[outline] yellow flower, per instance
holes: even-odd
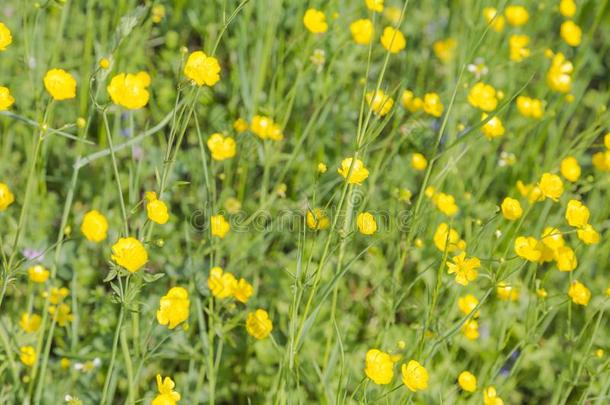
[[[464,371],[459,374],[458,378],[458,382],[461,389],[468,392],[475,392],[477,388],[477,380],[474,374],[468,371]]]
[[[574,16],[576,12],[576,5],[574,1],[575,0],[561,0],[560,2],[559,9],[561,14],[566,17],[570,18]]]
[[[33,366],[36,361],[37,356],[36,355],[35,349],[31,346],[23,346],[21,347],[20,348],[20,359],[22,363],[26,366]]]
[[[76,94],[76,81],[72,75],[61,69],[51,69],[46,74],[43,81],[45,88],[52,98],[59,101],[75,98]]]
[[[215,85],[220,79],[220,74],[221,68],[217,59],[212,56],[207,56],[203,51],[195,51],[189,55],[183,71],[186,77],[194,82],[199,86],[205,85],[211,87]]]
[[[219,133],[215,133],[209,137],[207,141],[207,145],[211,152],[213,159],[221,161],[234,157],[236,153],[236,144],[235,140],[231,137],[225,137]]]
[[[4,183],[0,182],[0,212],[5,211],[14,201],[14,196],[9,187]]]
[[[19,325],[24,332],[28,333],[32,333],[36,332],[39,328],[41,323],[41,318],[38,314],[22,313],[20,320]]]
[[[591,293],[589,289],[583,284],[576,280],[571,283],[568,292],[568,294],[574,304],[586,306],[589,302],[591,297]]]
[[[607,151],[595,153],[592,157],[592,162],[596,169],[597,169],[601,171],[610,171],[610,150],[607,150]]]
[[[236,132],[241,133],[242,133],[248,130],[249,126],[246,120],[242,118],[239,118],[234,121],[233,126]]]
[[[315,34],[319,34],[324,33],[328,30],[328,26],[325,15],[323,12],[313,8],[309,8],[306,12],[303,18],[304,25],[309,31]]]
[[[370,10],[376,12],[383,12],[384,8],[384,0],[365,0],[366,7]]]
[[[48,280],[50,272],[45,268],[41,265],[37,265],[30,267],[28,270],[28,274],[30,281],[37,283],[44,283]]]
[[[69,368],[71,364],[71,363],[70,359],[63,357],[60,361],[60,367],[65,370]]]
[[[469,319],[463,325],[462,324],[461,331],[465,337],[469,340],[476,340],[480,337],[479,330],[478,331],[479,326],[478,321],[475,319]]]
[[[249,334],[257,339],[261,340],[266,338],[271,332],[273,328],[272,322],[269,318],[268,312],[262,309],[257,309],[256,311],[248,314],[246,321],[246,329]]]
[[[509,6],[505,8],[504,14],[508,23],[513,26],[519,26],[523,25],[527,22],[529,18],[529,14],[526,8],[522,6]]]
[[[440,192],[440,193],[435,194],[433,198],[433,202],[439,210],[444,214],[450,217],[454,216],[459,211],[459,207],[455,204],[455,198],[451,195]]]
[[[6,49],[12,42],[12,37],[11,32],[6,25],[0,22],[0,52],[6,50]]]
[[[230,297],[233,293],[238,283],[236,279],[233,274],[228,272],[224,272],[222,268],[218,267],[214,267],[210,270],[210,274],[208,278],[208,287],[212,293],[213,296],[220,299],[224,299]]]
[[[449,253],[453,252],[457,250],[462,250],[466,248],[466,244],[460,237],[457,231],[451,228],[445,223],[440,223],[435,233],[433,239],[435,245],[439,251],[444,252],[446,248]]]
[[[96,210],[93,210],[88,212],[84,215],[82,224],[81,225],[81,231],[86,238],[90,241],[95,242],[101,242],[107,238],[108,222],[105,216]]]
[[[409,90],[405,90],[402,94],[401,99],[402,105],[413,114],[423,108],[423,100],[418,97],[414,97],[413,92]]]
[[[555,250],[565,245],[565,240],[564,242],[563,236],[560,230],[556,228],[552,227],[546,227],[543,232],[541,236],[541,242],[549,248]]]
[[[265,116],[255,115],[252,120],[251,127],[252,132],[260,138],[263,139],[269,139],[279,141],[283,139],[283,134],[281,128],[274,120],[269,117]]]
[[[128,109],[139,109],[145,106],[149,100],[149,93],[147,89],[150,86],[151,79],[147,72],[140,72],[136,74],[128,74],[122,73],[113,77],[110,83],[107,87],[107,91],[114,103]]]
[[[136,272],[148,262],[148,254],[143,244],[138,239],[131,237],[127,237],[125,238],[120,238],[112,247],[112,253],[111,257],[113,261],[127,270],[132,273]]]
[[[319,162],[317,167],[317,171],[322,174],[326,172],[327,170],[327,165],[325,163],[321,162]]]
[[[0,111],[4,111],[7,110],[14,104],[15,100],[11,94],[10,95],[10,91],[7,87],[1,86],[0,87]]]
[[[503,31],[505,23],[505,18],[497,12],[496,8],[489,7],[483,8],[483,15],[487,23],[491,25],[491,27],[494,31],[499,32]]]
[[[533,118],[537,119],[541,118],[544,113],[544,105],[542,100],[538,99],[531,98],[524,96],[517,96],[516,102],[517,108],[521,115],[527,118]]]
[[[109,69],[110,65],[110,60],[106,58],[101,58],[99,62],[99,67],[104,70]]]
[[[152,17],[152,21],[156,24],[160,23],[163,19],[165,16],[165,8],[162,4],[158,4],[153,6],[151,11]]]
[[[548,86],[554,91],[562,93],[566,93],[570,92],[572,80],[571,75],[574,69],[572,63],[566,59],[563,53],[560,52],[554,55],[546,77]]]
[[[437,93],[431,92],[433,93],[425,93],[423,101],[423,108],[424,112],[437,118],[441,116],[444,110],[444,106],[441,101],[440,97]]]
[[[457,46],[457,40],[450,38],[446,38],[448,39],[436,41],[433,45],[433,50],[435,54],[441,61],[445,63],[449,61],[454,58],[455,49]]]
[[[402,377],[402,381],[409,390],[413,392],[427,390],[429,377],[426,368],[418,362],[414,360],[410,360],[407,364],[403,364],[401,368]]]
[[[308,210],[306,214],[306,221],[307,225],[310,229],[317,230],[322,230],[327,229],[330,225],[330,221],[328,217],[325,213],[323,209],[319,208],[315,208],[312,210]]]
[[[517,301],[519,298],[519,291],[517,287],[511,285],[504,282],[500,282],[497,286],[496,291],[499,299],[506,301]]]
[[[523,183],[520,179],[516,184],[519,192],[523,197],[527,197],[528,201],[532,203],[544,200],[544,195],[543,197],[542,192],[537,185],[527,185]]]
[[[350,24],[350,30],[353,39],[356,44],[365,45],[370,44],[374,34],[374,29],[372,21],[368,19],[359,19]]]
[[[537,296],[542,299],[546,298],[548,296],[548,292],[543,288],[539,288],[541,289],[537,289],[536,292]]]
[[[188,291],[182,287],[173,287],[160,300],[159,309],[155,314],[160,325],[167,325],[169,329],[173,329],[182,322],[188,320],[189,314],[189,308],[190,304]]]
[[[504,403],[502,399],[497,394],[496,389],[492,386],[488,386],[483,392],[483,399],[484,405],[503,405]]]
[[[222,239],[224,238],[231,228],[229,222],[227,222],[225,217],[221,214],[211,216],[211,232],[212,236],[216,236]]]
[[[607,149],[610,150],[610,133],[607,133],[604,137],[604,144]]]
[[[577,161],[574,157],[570,156],[565,158],[561,162],[560,167],[560,171],[562,175],[566,179],[571,182],[576,182],[579,178],[581,174],[581,168]]]
[[[165,224],[169,219],[169,214],[167,205],[162,201],[157,198],[157,194],[154,192],[146,192],[145,197],[146,201],[147,216],[150,220],[158,224]]]
[[[538,184],[542,193],[546,198],[550,198],[554,201],[558,201],[564,191],[563,183],[560,177],[554,174],[548,173],[544,173],[541,178]]]
[[[455,281],[459,284],[466,286],[470,282],[476,279],[478,274],[477,270],[480,266],[480,261],[478,258],[474,257],[466,259],[466,254],[467,253],[463,252],[458,255],[453,257],[453,263],[447,262],[448,270],[448,274],[455,274]]]
[[[478,82],[473,86],[469,92],[468,97],[468,101],[473,107],[478,108],[484,111],[488,112],[494,110],[497,106],[498,101],[495,88],[490,85],[486,84],[482,82]]]
[[[412,168],[418,171],[422,171],[426,169],[428,163],[426,159],[423,154],[419,153],[414,153],[412,156],[411,160],[411,164]]]
[[[518,256],[529,261],[535,262],[539,260],[542,253],[540,249],[539,243],[537,239],[533,237],[528,237],[520,236],[515,239],[514,246],[515,251]]]
[[[161,375],[157,373],[156,379],[159,395],[155,398],[153,400],[151,405],[176,405],[181,398],[180,394],[178,392],[174,391],[175,385],[174,381],[170,377],[166,377],[163,380]]]
[[[526,47],[529,45],[530,39],[527,35],[517,35],[515,34],[510,36],[509,41],[509,46],[510,58],[512,61],[519,62],[526,58],[530,56],[531,53],[529,48]]]
[[[369,173],[364,164],[359,158],[354,161],[352,157],[344,159],[341,163],[341,167],[339,167],[338,172],[349,184],[360,184],[368,177]]]
[[[393,370],[394,362],[389,354],[376,349],[371,349],[367,351],[365,358],[365,375],[376,384],[381,385],[385,385],[391,383],[394,375]]]
[[[471,312],[475,310],[475,309],[479,303],[479,301],[475,296],[471,294],[467,294],[467,295],[459,297],[458,302],[458,307],[461,312],[465,315],[470,315]],[[475,318],[479,316],[479,311],[473,315]]]
[[[569,45],[573,47],[580,45],[582,38],[582,31],[580,27],[572,21],[569,20],[562,23],[560,30],[560,34],[563,40]]]
[[[599,243],[600,239],[600,234],[594,229],[592,225],[587,224],[577,231],[578,238],[582,241],[587,245]]]
[[[483,125],[481,129],[485,137],[490,140],[501,137],[505,134],[505,129],[501,120],[496,116],[493,117]],[[488,115],[484,113],[482,115],[482,121],[487,120]]]
[[[248,299],[252,296],[253,292],[253,288],[251,284],[244,279],[242,277],[234,286],[233,295],[237,300],[245,304],[247,303]]]
[[[518,200],[508,197],[506,197],[503,201],[501,205],[501,209],[503,216],[507,219],[512,221],[519,219],[523,215],[523,211],[521,206]]]
[[[568,203],[566,209],[565,217],[569,225],[573,227],[580,228],[584,227],[588,223],[590,215],[588,207],[581,202],[577,200],[571,199]]]
[[[403,50],[406,46],[406,39],[402,33],[394,28],[389,26],[385,28],[381,37],[381,43],[385,49],[391,53],[397,53]]]
[[[374,234],[377,230],[377,224],[375,219],[373,215],[367,212],[364,212],[357,215],[357,226],[360,233],[364,235],[370,235]]]
[[[566,272],[570,272],[574,270],[578,265],[577,258],[574,251],[570,247],[566,246],[561,246],[555,250],[555,258],[557,266],[560,271]]]
[[[42,297],[48,297],[49,302],[54,305],[58,304],[69,295],[69,291],[68,289],[64,287],[60,288],[52,287],[49,293],[44,292]]]
[[[366,100],[372,111],[376,114],[380,116],[385,116],[391,109],[393,107],[394,101],[390,96],[385,94],[381,89],[377,91],[371,91],[366,94]]]
[[[49,312],[52,316],[59,326],[63,327],[67,325],[71,321],[74,319],[74,315],[71,312],[71,307],[65,304],[61,304],[58,306],[49,306]]]

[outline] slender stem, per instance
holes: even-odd
[[[125,204],[122,189],[118,168],[117,162],[112,139],[112,135],[110,129],[107,116],[106,110],[102,110],[102,115],[106,134],[110,150],[115,180],[117,186],[117,190],[119,198],[123,222],[124,230],[124,235],[127,236],[129,235],[129,228]]]
[[[110,384],[112,378],[114,365],[116,358],[119,338],[124,317],[124,308],[122,303],[121,306],[119,316],[114,334],[113,343],[110,361],[107,372],[101,399],[100,404],[104,405],[112,403],[108,397]]]

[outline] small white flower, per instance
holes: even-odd
[[[502,235],[502,231],[498,229],[498,230],[495,231],[495,234],[496,238],[500,238]]]

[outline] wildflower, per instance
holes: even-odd
[[[238,283],[236,279],[233,274],[228,272],[224,272],[222,268],[218,267],[213,267],[210,271],[207,284],[213,296],[220,299],[224,299],[230,297],[233,293]]]
[[[165,16],[165,8],[162,4],[158,4],[153,6],[151,11],[153,23],[158,24],[162,21]]]
[[[374,27],[372,21],[368,19],[359,19],[350,24],[350,30],[353,39],[356,44],[365,45],[370,44],[374,34]]]
[[[581,170],[580,166],[575,158],[571,156],[564,158],[561,162],[560,167],[560,171],[562,175],[566,179],[571,182],[576,182],[579,178],[581,174]]]
[[[366,100],[371,109],[375,113],[380,116],[385,116],[391,109],[393,107],[394,101],[390,96],[385,94],[381,89],[377,91],[371,91],[366,94]]]
[[[174,391],[175,385],[174,381],[169,377],[166,376],[163,380],[161,375],[157,374],[156,378],[157,386],[159,393],[152,401],[151,405],[176,405],[181,398],[180,394],[178,392]]]
[[[308,210],[306,214],[306,222],[308,227],[313,230],[322,230],[327,229],[330,225],[330,221],[328,217],[325,213],[323,209],[319,208],[315,208],[312,210]]]
[[[120,238],[112,247],[112,253],[111,257],[113,261],[127,270],[132,273],[136,272],[148,262],[148,254],[143,244],[138,239],[131,237],[127,237],[125,238]]]
[[[526,8],[522,6],[516,6],[512,5],[514,6],[509,6],[505,8],[504,14],[508,23],[513,26],[521,26],[526,24],[529,18],[529,14]]]
[[[65,326],[74,319],[74,315],[71,312],[71,307],[65,304],[61,304],[57,306],[49,306],[49,313],[61,328]]]
[[[476,58],[473,63],[467,65],[467,70],[474,75],[478,81],[481,77],[486,75],[489,71],[488,67],[485,64],[483,59],[481,58]]]
[[[317,169],[318,173],[322,174],[326,172],[327,170],[327,165],[325,163],[321,162],[319,164],[318,162]]]
[[[517,188],[519,192],[522,196],[527,198],[530,203],[536,202],[544,200],[544,195],[543,197],[542,192],[537,185],[527,185],[523,183],[520,179],[516,184]]]
[[[349,184],[360,184],[368,177],[369,173],[364,164],[360,159],[355,159],[355,162],[352,157],[344,159],[341,163],[341,167],[338,169],[338,173],[343,177],[344,177]]]
[[[440,97],[437,93],[431,92],[433,93],[425,93],[423,101],[423,108],[424,112],[437,118],[441,116],[444,110],[444,106],[441,101]]]
[[[221,68],[219,62],[215,57],[206,55],[203,51],[195,51],[189,55],[183,70],[186,77],[194,82],[199,86],[205,85],[211,87],[215,85],[220,79],[220,74]]]
[[[61,69],[51,69],[46,73],[43,81],[45,88],[54,100],[60,101],[75,98],[76,94],[76,81],[72,75]]]
[[[498,13],[496,9],[491,7],[487,7],[483,9],[483,15],[486,21],[491,27],[494,31],[499,32],[503,31],[505,23],[505,19],[502,15]]]
[[[481,129],[485,137],[490,140],[503,136],[505,132],[505,129],[503,125],[501,119],[496,116],[490,119],[483,125]],[[482,121],[486,121],[488,115],[484,113],[482,115]]]
[[[569,45],[573,47],[580,45],[582,38],[582,31],[580,27],[572,21],[568,19],[568,21],[563,22],[560,28],[560,34],[563,40]]]
[[[610,150],[610,133],[607,133],[604,137],[604,144],[607,149]]]
[[[167,205],[162,201],[157,198],[157,194],[154,192],[146,192],[145,194],[147,214],[148,218],[152,221],[158,224],[164,224],[168,222],[169,216]]]
[[[0,111],[5,111],[7,110],[14,104],[15,100],[11,94],[10,95],[10,91],[7,87],[1,86],[0,87]]]
[[[496,288],[496,292],[499,299],[506,301],[517,301],[519,297],[519,292],[518,288],[504,282],[499,282]]]
[[[457,46],[457,41],[453,38],[446,38],[448,39],[436,41],[433,45],[433,50],[438,59],[445,63],[449,61],[454,58],[455,49]]]
[[[464,371],[459,374],[458,379],[458,383],[461,389],[468,392],[475,392],[477,388],[477,380],[475,376],[470,372],[468,371]]]
[[[388,52],[393,53],[397,53],[403,50],[406,46],[406,39],[402,33],[398,30],[389,26],[385,28],[381,37],[381,42],[383,46]]]
[[[252,296],[253,292],[253,288],[251,284],[242,278],[234,285],[233,292],[233,296],[239,301],[245,304],[247,303],[248,299]]]
[[[391,383],[394,375],[393,370],[394,362],[389,354],[376,349],[371,349],[367,351],[365,358],[365,375],[376,384],[381,385],[385,385]]]
[[[426,159],[423,154],[419,153],[414,153],[412,156],[411,160],[411,164],[412,168],[418,171],[422,171],[426,169],[428,163]]]
[[[364,212],[357,215],[357,226],[360,233],[364,235],[370,235],[374,234],[377,230],[377,224],[373,215],[367,212]]]
[[[479,300],[475,296],[471,294],[467,294],[467,295],[459,297],[458,302],[458,307],[461,312],[465,315],[470,315],[475,309],[479,303]],[[475,318],[479,316],[479,311],[473,315]]]
[[[0,23],[0,52],[4,51],[12,42],[12,37],[11,32],[6,25],[1,22]]]
[[[500,396],[497,395],[496,389],[492,386],[489,386],[483,390],[483,399],[484,405],[503,405],[504,403]]]
[[[248,314],[246,321],[246,329],[249,334],[257,339],[261,340],[266,338],[271,332],[273,328],[272,322],[269,318],[268,312],[262,309],[257,309],[256,311]]]
[[[610,171],[610,150],[607,150],[607,151],[595,153],[592,157],[592,162],[596,169],[597,169],[601,171]]]
[[[556,202],[560,198],[564,191],[563,183],[560,177],[554,174],[548,173],[544,173],[541,178],[538,184],[543,195],[547,198],[549,198]]]
[[[60,367],[65,370],[66,369],[67,369],[70,367],[71,363],[70,359],[63,357],[60,361]]]
[[[506,197],[503,201],[501,205],[501,209],[503,216],[507,219],[512,221],[519,219],[523,215],[523,211],[521,206],[518,200],[508,197]]]
[[[560,271],[567,272],[571,272],[576,268],[578,264],[576,256],[574,251],[570,247],[566,246],[562,246],[555,250],[555,258],[557,266]]]
[[[328,26],[325,15],[323,12],[313,8],[309,8],[306,12],[303,18],[304,25],[309,31],[315,34],[319,34],[324,33],[328,30]]]
[[[210,220],[211,226],[211,232],[212,236],[216,236],[222,239],[224,238],[231,228],[229,222],[227,222],[225,218],[221,213],[217,215],[213,215]]]
[[[279,141],[283,139],[282,128],[269,117],[265,116],[255,115],[252,120],[251,127],[252,132],[256,135],[261,139],[269,139]]]
[[[383,12],[384,8],[384,0],[365,0],[366,7],[370,10],[376,12]]]
[[[55,287],[52,287],[49,292],[50,293],[45,292],[43,293],[43,297],[48,298],[49,303],[53,305],[56,305],[63,301],[69,294],[69,289],[68,289],[64,287],[59,288]]]
[[[207,145],[211,152],[213,159],[220,161],[228,159],[234,157],[236,153],[236,145],[235,140],[231,137],[225,137],[221,134],[215,133],[209,137],[207,141]]]
[[[403,107],[410,111],[412,113],[419,111],[423,106],[423,100],[418,97],[414,97],[413,91],[408,90],[402,92],[401,100]]]
[[[600,239],[600,234],[594,229],[592,225],[586,224],[580,229],[578,229],[577,234],[578,238],[582,241],[587,245],[599,243]]]
[[[568,294],[574,304],[586,306],[589,302],[591,297],[591,291],[583,284],[576,280],[571,282],[568,292]]]
[[[95,242],[101,242],[107,238],[108,222],[105,216],[96,210],[93,210],[88,212],[84,215],[82,224],[81,225],[81,231],[86,238],[90,241]]]
[[[5,211],[14,201],[14,196],[9,187],[4,183],[0,182],[0,212]]]
[[[189,308],[190,304],[188,291],[182,287],[173,287],[160,300],[159,309],[155,314],[160,325],[167,325],[169,329],[173,329],[178,325],[188,319],[189,315]]]
[[[20,347],[20,359],[22,363],[26,366],[33,366],[36,361],[37,356],[35,350],[32,346],[24,346]]]
[[[484,111],[488,112],[494,110],[497,106],[498,101],[495,88],[490,85],[486,84],[482,82],[478,82],[473,86],[469,92],[468,97],[468,101],[473,107],[478,108]]]
[[[101,58],[99,62],[99,67],[102,69],[106,70],[110,68],[110,60],[106,58]]]
[[[548,292],[543,288],[540,288],[536,290],[536,292],[537,296],[542,299],[546,298],[548,296]]]
[[[537,119],[541,118],[544,112],[544,108],[543,101],[538,99],[526,97],[527,96],[518,96],[516,100],[517,109],[521,115],[527,118],[533,118]]]
[[[459,207],[455,204],[455,199],[452,195],[446,194],[441,192],[436,194],[433,198],[433,201],[437,208],[444,214],[450,217],[454,216],[459,211]]]
[[[414,392],[419,391],[426,390],[428,386],[429,375],[425,367],[418,362],[414,360],[410,360],[407,364],[403,364],[401,368],[402,376],[402,381],[410,391]]]
[[[39,328],[41,323],[41,317],[36,314],[26,313],[22,313],[20,320],[19,325],[22,330],[27,333],[32,333],[36,332]]]
[[[516,62],[520,62],[524,59],[530,56],[530,49],[526,47],[529,45],[530,39],[527,35],[519,35],[515,34],[510,36],[509,41],[509,55],[511,60]]]
[[[28,274],[30,281],[37,283],[44,283],[48,280],[50,272],[45,268],[41,265],[37,265],[30,267],[28,270]]]
[[[568,201],[566,209],[565,217],[569,225],[573,227],[580,228],[584,227],[589,221],[590,213],[588,207],[581,202],[577,200],[572,199]]]
[[[441,223],[436,230],[433,238],[435,246],[443,253],[446,249],[449,254],[457,250],[462,250],[466,248],[466,244],[460,237],[457,231],[451,228],[445,223]]]
[[[514,246],[515,251],[518,256],[529,261],[535,262],[539,260],[541,255],[541,251],[539,248],[538,240],[533,237],[528,237],[520,236],[515,239]]]
[[[475,319],[469,319],[462,325],[461,330],[461,331],[468,340],[477,340],[480,336],[478,328],[479,326],[478,321]]]
[[[566,93],[570,92],[572,80],[571,75],[574,69],[572,63],[566,59],[563,53],[558,53],[553,56],[551,64],[546,77],[548,86],[554,91],[562,93]]]
[[[556,228],[550,227],[546,227],[543,232],[541,236],[541,242],[548,247],[553,250],[555,250],[565,245],[565,240],[564,242],[563,236],[560,230]]]
[[[456,274],[455,279],[457,283],[466,286],[470,282],[476,279],[478,274],[477,270],[480,266],[480,261],[478,258],[474,257],[466,259],[466,254],[467,253],[463,252],[458,255],[453,257],[453,263],[447,262],[448,270],[448,274]]]
[[[151,79],[148,73],[142,71],[135,74],[130,74],[121,73],[113,77],[110,83],[107,87],[107,91],[114,103],[125,108],[135,110],[143,107],[149,102],[149,93],[147,89],[150,85]]]
[[[575,0],[561,0],[560,2],[559,9],[561,14],[566,17],[570,18],[574,16],[576,12],[576,5],[574,1]]]
[[[247,131],[249,127],[247,122],[244,118],[239,118],[234,121],[233,126],[236,132],[241,133]]]

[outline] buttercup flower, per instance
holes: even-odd
[[[414,360],[410,360],[407,364],[403,364],[401,368],[402,378],[403,382],[408,389],[413,392],[425,390],[428,388],[428,382],[429,378],[428,373],[425,367],[418,362]]]
[[[9,187],[4,183],[0,182],[0,212],[5,211],[14,201],[14,196]]]
[[[445,223],[440,223],[435,233],[433,239],[435,245],[439,251],[444,252],[446,248],[448,254],[457,250],[461,250],[465,249],[466,245],[465,241],[461,240],[459,235],[457,231],[451,228]]]
[[[423,108],[423,101],[420,97],[415,97],[412,91],[408,90],[404,90],[402,94],[401,99],[402,105],[408,110],[412,113],[415,113]]]
[[[529,261],[535,262],[539,260],[542,253],[540,249],[538,240],[533,237],[528,237],[520,236],[515,239],[514,246],[515,253],[520,257]]]
[[[374,234],[377,230],[377,224],[375,219],[373,215],[367,212],[362,213],[358,214],[356,223],[358,228],[359,232],[364,235],[370,235]]]
[[[251,127],[252,132],[260,138],[263,139],[269,139],[279,141],[283,139],[283,135],[281,127],[276,123],[270,117],[258,115],[255,115],[252,120]]]
[[[175,385],[174,381],[170,377],[166,377],[163,380],[161,375],[157,374],[156,378],[157,386],[159,393],[153,400],[151,405],[176,405],[181,398],[181,396],[178,392],[174,391]]]
[[[572,63],[566,59],[563,53],[558,53],[553,56],[550,68],[547,72],[547,83],[552,90],[562,93],[568,93],[571,89],[572,79],[571,75],[574,69]]]
[[[230,229],[230,225],[222,214],[221,214],[211,216],[211,232],[212,236],[216,236],[222,239],[226,236]]]
[[[206,55],[203,51],[195,51],[189,55],[183,70],[186,77],[194,82],[199,86],[205,85],[211,87],[215,85],[220,79],[220,74],[221,68],[219,62],[215,57]]]
[[[519,291],[517,287],[511,285],[504,282],[499,282],[496,288],[496,292],[499,299],[505,301],[517,301],[519,298]]]
[[[562,23],[560,30],[560,34],[563,40],[569,45],[573,47],[580,45],[582,38],[582,31],[580,27],[572,21],[569,20]]]
[[[574,304],[586,306],[589,302],[591,297],[591,292],[585,285],[580,282],[575,280],[571,284],[568,291],[568,294]]]
[[[81,226],[81,231],[86,238],[90,241],[95,242],[101,242],[107,238],[108,222],[105,216],[96,210],[88,211],[84,216]]]
[[[22,330],[27,333],[32,333],[36,332],[39,328],[41,324],[41,317],[36,314],[26,313],[22,313],[20,320],[19,325]]]
[[[151,79],[148,73],[142,71],[136,74],[130,74],[121,73],[113,77],[110,83],[107,87],[107,91],[114,103],[128,109],[139,109],[145,106],[149,100],[149,93],[147,89],[150,85]]]
[[[423,101],[423,108],[424,112],[437,118],[441,116],[444,110],[444,106],[441,101],[440,97],[437,93],[431,92],[433,93],[425,93]]]
[[[590,213],[588,207],[580,201],[572,199],[568,203],[566,208],[565,217],[569,225],[573,227],[580,228],[584,227],[589,221]]]
[[[467,253],[463,252],[458,255],[453,257],[453,263],[447,262],[448,270],[448,274],[455,274],[455,279],[457,283],[466,286],[470,282],[476,279],[478,274],[477,270],[480,266],[480,261],[478,258],[474,257],[467,259],[465,254]]]
[[[215,133],[209,137],[207,141],[207,145],[210,150],[213,159],[220,161],[228,159],[234,157],[236,153],[236,144],[235,140],[231,137],[225,137],[221,134]]]
[[[58,101],[76,98],[76,81],[72,75],[61,69],[51,69],[46,74],[43,81],[45,88],[52,98]]]
[[[483,399],[484,405],[503,405],[504,403],[502,399],[497,394],[496,389],[492,386],[488,386],[483,392]]]
[[[148,254],[143,244],[137,239],[133,237],[127,237],[125,238],[120,238],[112,247],[112,253],[111,257],[113,261],[127,270],[132,273],[136,272],[148,262]]]
[[[61,304],[57,306],[49,306],[49,313],[56,322],[60,327],[64,327],[70,322],[74,319],[74,315],[71,312],[71,308],[66,304]]]
[[[228,272],[224,272],[222,268],[218,267],[214,267],[210,270],[210,274],[208,278],[208,287],[212,293],[213,296],[220,299],[224,299],[229,297],[232,295],[238,284],[236,279],[233,274]]]
[[[560,171],[562,175],[566,179],[571,182],[576,182],[579,178],[581,174],[581,168],[576,158],[571,156],[564,158],[561,162],[560,167]]]
[[[67,288],[63,287],[59,288],[55,287],[52,287],[49,293],[45,292],[43,293],[43,297],[47,298],[48,297],[49,302],[54,305],[56,305],[60,303],[68,296],[70,292]]]
[[[503,31],[505,24],[505,17],[498,13],[496,9],[491,7],[487,7],[483,9],[483,15],[487,23],[491,25],[491,27],[494,31],[499,32]]]
[[[501,210],[504,217],[509,220],[515,220],[519,219],[523,215],[523,211],[521,206],[518,200],[508,197],[506,197],[503,201],[501,205]]]
[[[247,121],[243,118],[239,118],[234,121],[233,126],[236,132],[241,133],[242,133],[248,130],[249,126]]]
[[[496,116],[494,116],[481,127],[483,134],[487,139],[492,140],[500,137],[504,135],[505,129],[503,125],[501,120]],[[482,121],[487,120],[488,115],[484,113],[482,115]]]
[[[20,359],[22,363],[26,366],[33,366],[36,361],[37,356],[36,355],[35,349],[31,346],[23,346],[21,347],[20,348]]]
[[[4,51],[12,42],[12,37],[11,32],[6,25],[1,22],[0,23],[0,52]]]
[[[579,239],[588,245],[592,244],[596,244],[600,242],[600,234],[594,229],[592,225],[586,224],[581,228],[577,230],[577,235]]]
[[[554,174],[548,173],[544,173],[541,178],[538,184],[542,193],[546,198],[550,198],[554,201],[558,201],[564,191],[563,183],[560,177]]]
[[[509,41],[509,46],[510,58],[512,61],[519,62],[526,58],[530,56],[531,52],[529,48],[527,48],[531,39],[526,35],[519,35],[515,34],[510,36]]]
[[[49,277],[50,273],[49,270],[48,270],[41,265],[37,265],[30,267],[28,270],[28,274],[30,281],[37,283],[43,283],[47,281]]]
[[[373,37],[374,31],[374,27],[372,21],[368,19],[359,19],[350,24],[350,30],[353,39],[356,44],[365,45],[369,45]]]
[[[469,340],[477,340],[480,336],[478,328],[479,328],[479,325],[477,320],[471,318],[464,323],[461,328],[461,331],[465,337]]]
[[[567,272],[571,272],[576,268],[578,264],[576,256],[574,251],[570,247],[566,246],[562,246],[555,250],[555,258],[557,266],[560,271]]]
[[[457,46],[457,41],[453,38],[446,38],[448,39],[436,41],[433,45],[433,50],[435,54],[441,61],[445,63],[449,61],[454,58],[455,49]]]
[[[575,0],[561,0],[560,2],[559,9],[561,14],[566,17],[570,18],[574,16],[576,12],[576,5],[574,1]]]
[[[246,321],[246,329],[249,334],[257,339],[261,340],[266,338],[271,332],[273,328],[272,322],[269,318],[268,312],[262,309],[257,309],[256,311],[248,314]]]
[[[524,96],[517,96],[516,102],[517,108],[521,115],[527,118],[533,118],[537,119],[541,118],[544,113],[544,105],[542,100],[531,98]]]
[[[606,150],[608,151],[598,152],[592,155],[592,162],[595,168],[601,171],[610,171],[610,150]]]
[[[365,3],[368,9],[375,12],[383,12],[384,8],[384,0],[365,0]]]
[[[427,160],[426,159],[423,154],[419,153],[414,153],[412,156],[411,160],[411,164],[412,168],[418,171],[422,171],[426,169],[428,164]]]
[[[365,358],[365,373],[368,378],[372,380],[375,384],[382,385],[388,384],[392,381],[394,374],[393,372],[394,362],[389,354],[376,349],[371,349],[367,351]]]
[[[5,111],[7,110],[14,104],[15,100],[11,94],[9,89],[7,87],[1,86],[0,86],[0,111]]]
[[[322,230],[327,229],[330,225],[330,221],[328,217],[325,213],[321,208],[315,208],[312,210],[308,210],[306,214],[306,221],[307,225],[310,229],[317,230]]]
[[[366,94],[366,100],[372,111],[376,114],[380,116],[385,116],[391,109],[393,107],[394,101],[390,96],[385,94],[381,89],[377,91],[371,91]]]
[[[157,319],[160,325],[167,325],[169,329],[173,329],[182,322],[188,320],[189,314],[189,308],[190,304],[188,291],[182,287],[173,287],[160,300],[159,309],[156,314]]]
[[[523,25],[527,22],[529,18],[529,14],[526,8],[522,6],[516,6],[512,5],[505,8],[504,14],[508,23],[513,26],[519,26]]]
[[[498,101],[496,94],[496,90],[490,85],[486,84],[482,82],[478,82],[473,86],[469,92],[468,97],[468,101],[473,107],[478,108],[484,111],[488,112],[493,110],[497,107]]]
[[[386,27],[383,32],[381,39],[381,43],[385,49],[391,53],[397,53],[403,50],[406,46],[406,39],[402,33],[398,30],[392,27]]]
[[[352,157],[342,160],[341,165],[338,170],[338,172],[341,176],[345,178],[348,183],[353,184],[360,184],[368,177],[369,173],[364,164],[359,158],[354,161]]]
[[[471,294],[464,295],[466,296],[459,297],[458,302],[458,307],[460,311],[465,315],[469,315],[476,308],[479,303],[479,301],[475,296]],[[473,315],[475,318],[479,316],[479,311]]]
[[[467,371],[462,371],[458,377],[458,383],[461,389],[468,392],[475,392],[477,388],[477,380],[475,376],[471,372]]]
[[[311,32],[317,34],[325,33],[328,29],[328,25],[326,21],[326,17],[323,12],[313,8],[309,8],[306,12],[303,18],[304,26]]]
[[[439,210],[444,214],[450,217],[454,216],[459,210],[459,208],[455,202],[455,198],[451,195],[445,193],[439,192],[441,193],[436,193],[433,197],[433,202]]]
[[[553,250],[555,250],[565,245],[565,242],[562,234],[560,230],[556,228],[552,227],[546,227],[543,232],[541,236],[541,242],[548,247]]]
[[[251,284],[244,279],[242,277],[234,286],[233,291],[233,295],[235,299],[245,304],[247,303],[248,299],[252,296],[253,292],[253,288]]]

